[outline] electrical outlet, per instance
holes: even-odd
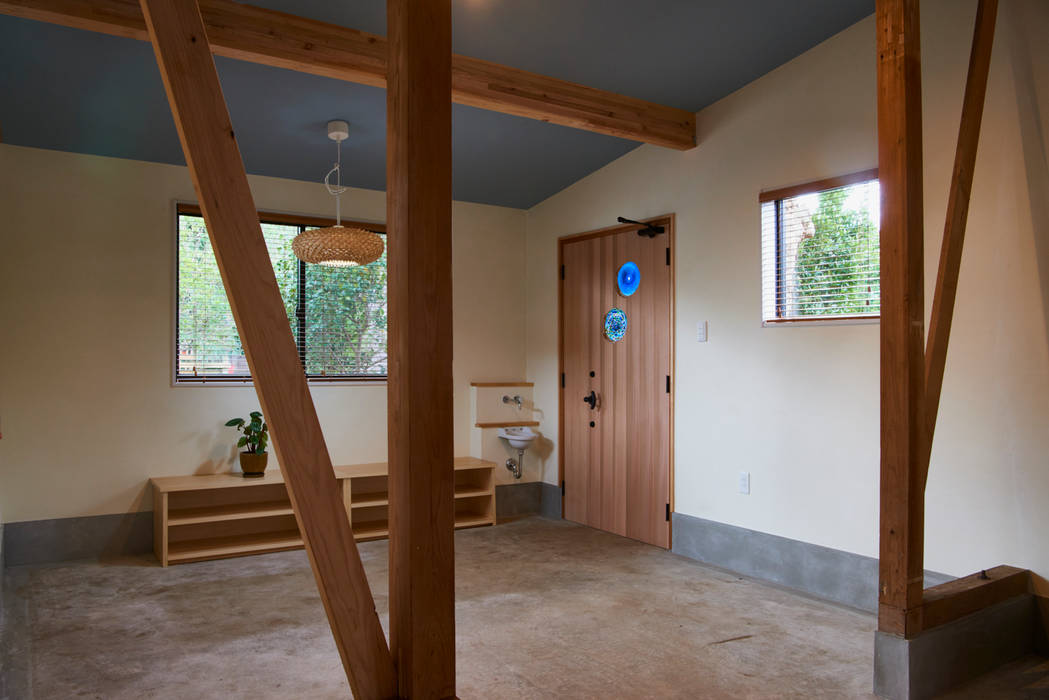
[[[738,486],[740,494],[749,495],[750,493],[750,473],[742,470],[739,474],[739,482]]]
[[[697,323],[697,342],[707,342],[708,336],[708,321],[701,321]]]

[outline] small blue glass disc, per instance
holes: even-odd
[[[626,262],[619,270],[617,276],[617,282],[620,293],[624,296],[630,296],[638,289],[640,282],[640,272],[638,266],[633,262]]]
[[[621,309],[613,308],[606,315],[604,325],[604,331],[606,336],[610,341],[615,342],[620,340],[624,336],[627,329],[627,318],[625,313]]]

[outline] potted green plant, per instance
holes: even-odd
[[[254,411],[249,414],[249,421],[242,418],[232,418],[224,424],[228,427],[234,427],[244,434],[238,439],[237,448],[247,448],[239,454],[240,463],[244,477],[262,477],[266,468],[268,459],[266,448],[268,441],[268,426],[263,420],[262,412]]]

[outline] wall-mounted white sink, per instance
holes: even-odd
[[[527,450],[538,435],[530,427],[522,426],[514,426],[512,427],[503,427],[498,430],[498,436],[506,440],[512,448],[521,451]]]
[[[539,435],[528,426],[509,426],[500,428],[497,433],[499,437],[505,439],[511,447],[518,451],[518,459],[507,459],[505,465],[513,474],[515,479],[520,479],[522,475],[523,463],[523,453]]]

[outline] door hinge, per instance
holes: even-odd
[[[666,393],[670,394],[671,388],[671,380],[670,375],[666,375]]]
[[[671,265],[670,247],[666,247],[666,265],[669,266]]]
[[[668,502],[666,505],[666,521],[669,522],[670,520],[670,516],[671,512],[670,509],[670,505]]]
[[[565,493],[565,482],[563,479],[561,482],[561,494],[563,500]]]
[[[561,388],[565,388],[566,384],[566,380],[565,373],[561,373]]]
[[[560,276],[561,280],[565,280],[565,266],[561,264],[560,269]]]

